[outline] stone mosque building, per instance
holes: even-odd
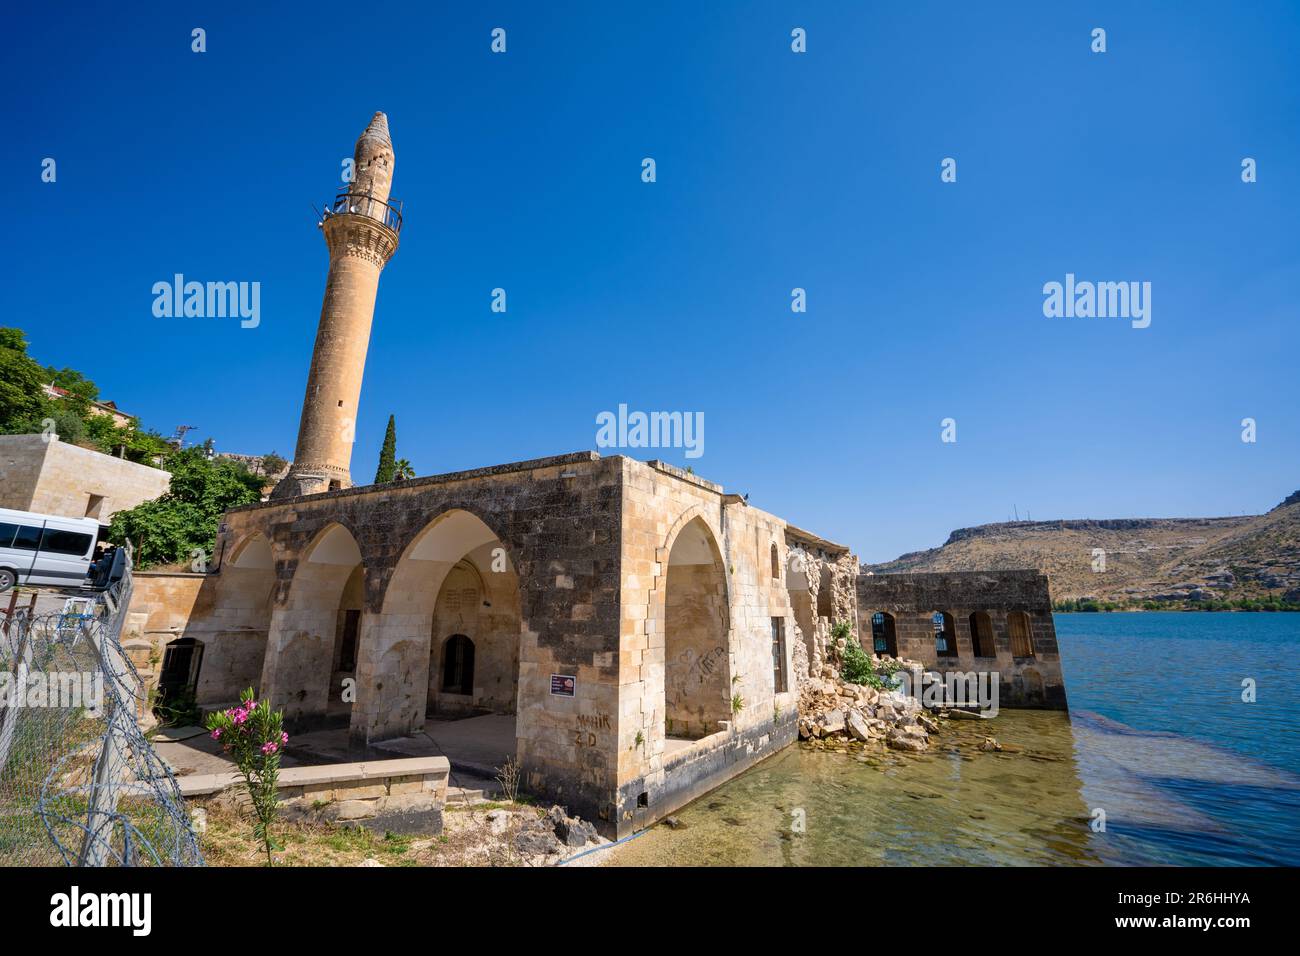
[[[561,804],[618,837],[656,820],[797,739],[798,681],[819,668],[833,621],[857,622],[865,641],[876,619],[897,619],[910,656],[937,663],[917,633],[901,625],[934,609],[909,606],[907,593],[890,593],[888,607],[859,607],[859,563],[849,548],[800,529],[710,481],[663,462],[581,452],[372,486],[354,486],[350,477],[351,436],[381,271],[400,245],[401,207],[390,198],[395,156],[385,115],[377,112],[355,146],[355,180],[321,219],[331,259],[292,468],[267,501],[226,515],[207,574],[140,574],[131,610],[137,637],[168,648],[185,647],[196,701],[206,709],[229,703],[248,685],[283,709],[291,729],[345,726],[356,751],[421,731],[427,718],[493,713],[513,716],[514,752],[526,791]],[[1026,703],[1055,704],[1046,689],[1062,683],[1044,578],[1009,599],[1033,612],[1030,658],[1012,659],[1008,634],[991,634],[984,661],[1018,671]],[[974,666],[965,610],[952,609],[958,622],[951,665]]]

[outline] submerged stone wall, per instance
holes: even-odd
[[[858,636],[865,650],[872,652],[872,616],[878,612],[891,616],[899,657],[915,660],[940,673],[992,671],[999,675],[999,703],[1004,706],[1067,709],[1063,675],[1051,607],[1047,576],[1033,570],[1008,571],[917,573],[863,575],[857,578]],[[939,654],[933,617],[936,612],[949,614],[954,629],[955,655]],[[977,647],[972,628],[981,626],[973,617],[986,614],[993,647]],[[1026,625],[1027,645],[1014,640],[1015,616]]]

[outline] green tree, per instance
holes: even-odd
[[[385,436],[380,454],[379,461],[374,483],[378,484],[392,482],[395,477],[396,453],[395,420],[394,416],[390,414]]]
[[[284,469],[288,461],[273,451],[263,456],[262,464],[265,475],[270,476],[274,476]]]
[[[44,380],[44,371],[27,353],[27,342],[23,332],[17,328],[0,327],[0,433],[23,433],[41,430],[40,422],[49,402],[44,397],[41,390]]]
[[[394,468],[394,476],[395,480],[406,480],[415,477],[415,471],[409,460],[403,458],[396,461]]]
[[[68,398],[80,409],[87,411],[90,403],[99,399],[98,387],[80,372],[69,368],[57,369],[46,365],[42,380],[65,390],[68,394]]]
[[[189,564],[201,556],[205,562],[213,552],[217,528],[223,514],[232,508],[260,501],[262,479],[249,473],[243,466],[227,459],[208,460],[201,448],[192,448],[171,454],[163,466],[172,474],[169,491],[161,497],[113,515],[108,539],[119,545],[129,540],[137,546],[136,563],[142,569],[161,564]]]
[[[15,328],[0,328],[0,433],[29,434],[45,432],[50,425],[61,441],[93,448],[108,454],[122,453],[129,460],[150,465],[173,450],[155,431],[142,432],[136,419],[125,426],[116,425],[111,415],[93,413],[91,403],[99,398],[95,383],[76,370],[41,366],[27,354],[27,342],[22,331]],[[68,395],[55,399],[47,397],[41,387],[47,383],[65,389]]]

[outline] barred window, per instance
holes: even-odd
[[[774,689],[776,693],[784,693],[787,689],[786,656],[784,625],[784,618],[774,616],[771,620],[772,634],[772,651],[774,682]]]

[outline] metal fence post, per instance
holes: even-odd
[[[120,590],[115,595],[111,590],[104,595],[109,617],[105,626],[95,629],[92,641],[103,677],[108,729],[94,769],[85,836],[78,860],[78,866],[102,866],[107,862],[125,765],[122,755],[127,733],[122,721],[134,722],[136,718],[136,691],[123,679],[126,671],[121,653],[120,636],[132,589],[131,580],[130,555],[129,550]]]

